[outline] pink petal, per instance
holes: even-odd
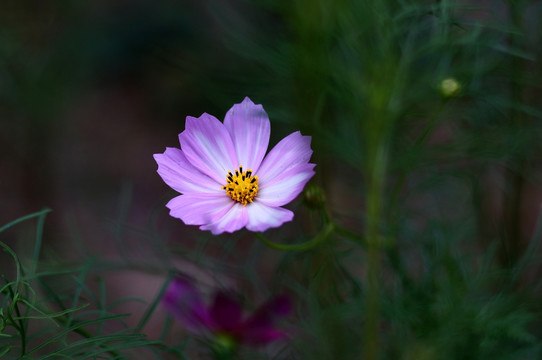
[[[250,317],[244,322],[242,329],[242,340],[246,343],[253,345],[260,345],[268,343],[284,336],[284,334],[276,329],[274,323],[279,317],[283,317],[289,314],[291,310],[291,303],[285,296],[279,296],[269,301],[263,305]]]
[[[234,205],[230,208],[228,212],[223,215],[220,219],[211,224],[204,225],[199,228],[202,230],[209,230],[215,235],[222,234],[220,233],[227,232],[232,233],[239,230],[245,226],[246,226],[248,220],[247,211],[248,206],[245,207],[239,203],[234,203]]]
[[[280,141],[268,154],[263,161],[257,173],[261,183],[270,183],[278,176],[284,173],[294,167],[308,163],[312,154],[310,146],[311,136],[302,136],[299,131],[289,135]]]
[[[244,332],[241,337],[241,341],[245,344],[255,346],[261,346],[265,345],[274,341],[285,337],[284,333],[278,330],[271,328],[267,329],[259,329],[254,331],[248,332]]]
[[[237,159],[234,146],[230,135],[222,123],[214,117],[205,113],[198,118],[187,117],[185,130],[179,136],[181,148],[189,162],[196,168],[220,184],[226,184],[226,180],[227,172],[235,169],[239,165]]]
[[[190,330],[197,332],[208,329],[212,325],[212,321],[204,303],[202,301],[199,293],[196,289],[188,280],[178,277],[170,283],[162,299],[164,306]]]
[[[209,224],[223,217],[235,203],[225,193],[220,195],[192,194],[186,194],[178,196],[169,201],[166,206],[170,209],[170,216],[181,219],[186,225],[202,225]]]
[[[248,215],[248,223],[246,226],[248,230],[256,232],[262,232],[270,228],[278,227],[284,223],[292,220],[294,215],[290,210],[278,207],[271,207],[257,201],[247,205]]]
[[[245,331],[253,331],[266,328],[272,328],[275,319],[286,316],[291,312],[291,302],[284,296],[279,296],[270,300],[261,306],[244,322],[243,326]]]
[[[235,104],[227,113],[225,117],[224,124],[230,134],[234,144],[239,164],[246,169],[251,169],[256,172],[267,150],[270,134],[270,122],[268,116],[261,105],[255,105],[247,96],[241,104]]]
[[[266,205],[276,207],[284,205],[292,201],[303,189],[306,184],[315,173],[313,169],[315,165],[310,163],[308,164],[298,165],[283,173],[277,176],[269,183],[261,181],[260,189],[257,196],[258,201]]]
[[[154,158],[158,164],[158,168],[157,172],[161,176],[165,183],[175,190],[181,193],[197,192],[204,193],[221,193],[225,191],[221,189],[222,185],[199,171],[191,164],[190,164],[181,150],[176,148],[166,148],[165,152],[161,154],[154,154]]]
[[[210,314],[215,325],[216,326],[215,331],[220,332],[233,333],[237,331],[241,324],[242,313],[242,309],[237,301],[236,301],[229,295],[223,292],[218,292],[215,296],[214,302],[210,310]]]

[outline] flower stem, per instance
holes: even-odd
[[[368,188],[366,204],[366,212],[367,216],[366,221],[365,235],[367,244],[367,264],[366,287],[365,312],[364,342],[364,355],[363,359],[372,360],[377,360],[379,347],[380,297],[379,274],[382,240],[381,230],[382,206],[384,186],[386,176],[388,155],[386,141],[379,144],[369,165],[368,184]]]
[[[302,243],[292,244],[281,244],[273,242],[268,240],[260,233],[255,233],[256,237],[263,243],[269,247],[277,250],[296,251],[305,251],[309,250],[313,248],[327,239],[334,229],[334,223],[329,222],[319,233],[310,240],[306,242]]]

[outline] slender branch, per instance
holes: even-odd
[[[269,247],[277,250],[294,251],[305,251],[309,250],[313,248],[324,241],[331,233],[335,229],[334,224],[330,222],[314,237],[310,240],[306,242],[302,243],[294,244],[281,244],[273,242],[268,240],[260,233],[255,233],[256,237],[263,243]]]

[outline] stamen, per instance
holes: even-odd
[[[259,188],[258,185],[258,176],[252,176],[252,170],[250,169],[244,171],[241,164],[234,174],[229,170],[226,178],[227,184],[221,187],[221,188],[225,190],[228,195],[231,199],[244,205],[245,206],[248,204],[253,202],[257,194]]]

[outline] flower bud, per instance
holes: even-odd
[[[326,202],[326,197],[323,189],[316,185],[311,185],[307,187],[304,193],[304,202],[309,208],[320,209],[324,207]]]
[[[451,78],[446,78],[441,81],[440,86],[440,91],[442,95],[446,98],[459,96],[461,92],[461,84],[454,78],[449,77]]]

